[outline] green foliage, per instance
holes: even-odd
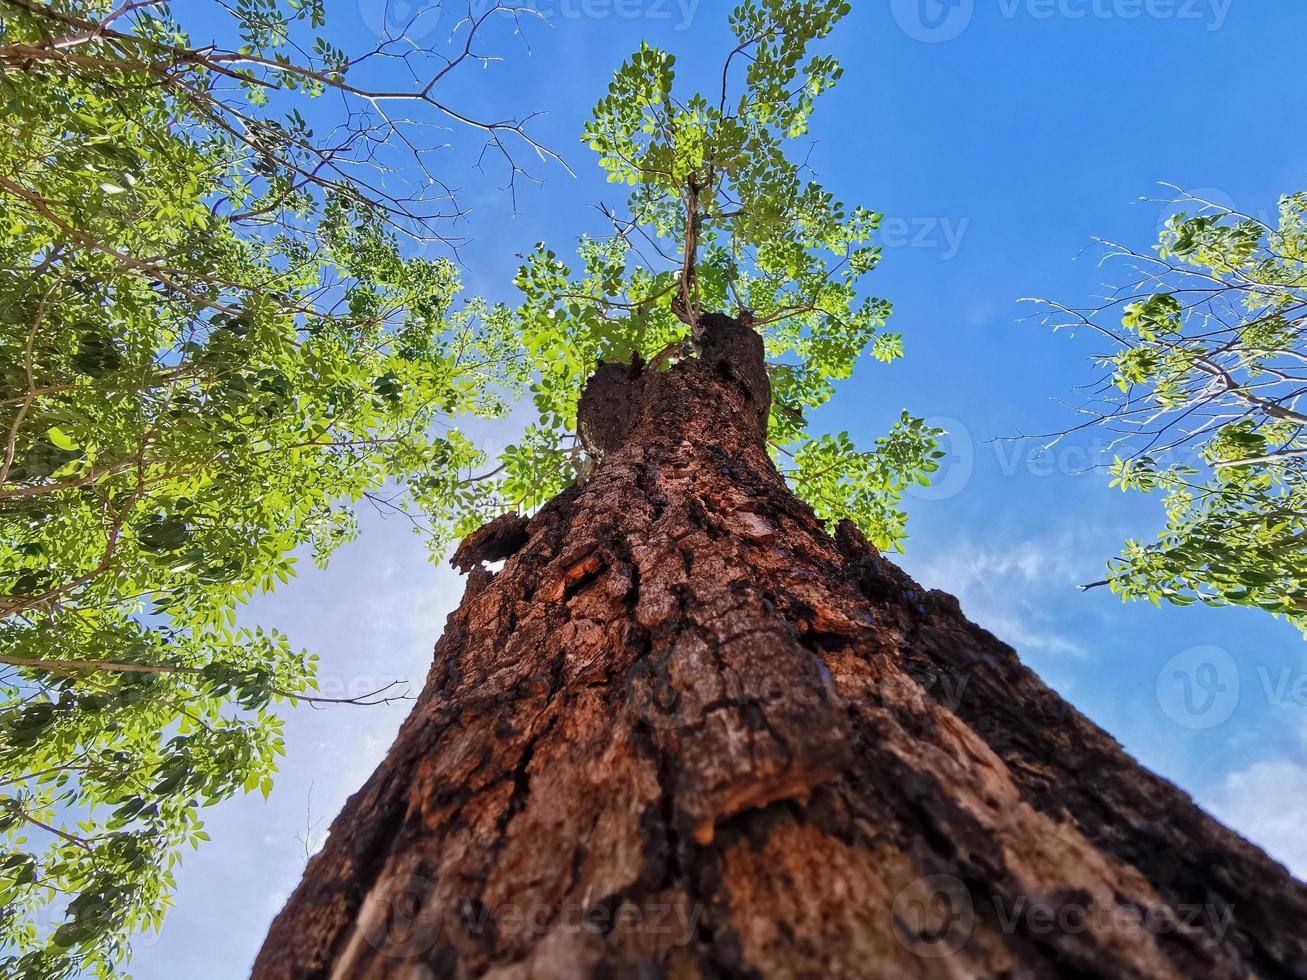
[[[863,278],[879,263],[880,249],[871,243],[882,216],[860,207],[847,208],[806,175],[786,149],[806,133],[816,98],[837,82],[842,70],[833,58],[810,51],[850,9],[844,0],[745,0],[729,17],[738,45],[725,62],[720,98],[675,95],[675,57],[645,44],[619,69],[585,129],[584,141],[595,151],[610,181],[631,188],[625,214],[606,213],[614,227],[611,236],[582,239],[572,266],[542,243],[528,257],[516,280],[525,300],[517,312],[522,338],[537,378],[531,390],[541,418],[526,447],[513,447],[505,458],[504,504],[526,508],[543,502],[569,479],[580,451],[572,439],[580,388],[598,361],[629,361],[633,353],[658,364],[690,351],[700,311],[732,311],[748,317],[764,337],[774,394],[770,431],[774,453],[787,464],[794,487],[827,517],[851,517],[883,549],[899,545],[905,521],[897,506],[902,489],[936,468],[935,432],[908,418],[870,454],[854,453],[846,436],[811,439],[802,413],[825,403],[868,347],[884,363],[902,356],[901,337],[880,332],[891,309],[887,302],[861,293]],[[738,97],[731,94],[742,73],[744,85]]]
[[[1132,451],[1115,459],[1113,487],[1162,495],[1167,525],[1156,541],[1131,540],[1110,569],[1109,585],[1125,597],[1185,604],[1244,605],[1283,615],[1307,632],[1307,416],[1298,407],[1307,385],[1307,318],[1307,193],[1281,200],[1277,226],[1211,206],[1170,218],[1153,256],[1130,256],[1145,261],[1145,278],[1131,286],[1122,300],[1121,329],[1098,328],[1116,349],[1101,359],[1108,371],[1106,390],[1120,395],[1092,407],[1101,425],[1121,434]]]
[[[126,937],[162,921],[180,848],[204,841],[199,809],[244,790],[268,792],[282,743],[274,705],[312,696],[314,660],[278,635],[235,628],[240,603],[292,576],[297,552],[310,551],[320,563],[355,533],[353,506],[364,500],[427,512],[434,549],[480,522],[476,448],[445,420],[465,413],[497,415],[525,378],[508,312],[477,304],[451,311],[459,280],[448,260],[403,259],[394,229],[403,211],[348,179],[341,165],[359,147],[320,142],[287,98],[317,94],[339,79],[344,57],[321,43],[307,64],[283,55],[295,34],[321,25],[321,2],[242,1],[232,15],[245,47],[193,49],[164,6],[150,4],[98,31],[108,0],[7,5],[0,25],[0,465],[0,975],[20,977],[114,974],[127,955]]]
[[[790,478],[796,493],[812,505],[820,518],[833,522],[848,519],[857,523],[872,540],[898,543],[906,537],[906,517],[898,507],[903,492],[911,485],[929,486],[931,474],[938,470],[939,453],[936,440],[938,433],[905,412],[888,435],[877,440],[872,452],[858,452],[847,434],[807,439],[792,457],[795,465]]]

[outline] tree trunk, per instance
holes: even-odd
[[[702,355],[661,373],[606,366],[586,390],[579,429],[605,456],[591,480],[562,494],[530,520],[499,520],[468,541],[456,560],[473,566],[464,600],[440,639],[425,688],[383,764],[344,809],[271,932],[253,970],[256,978],[605,977],[1307,977],[1307,890],[1264,854],[1202,813],[1183,792],[1148,772],[1022,666],[1011,649],[965,619],[952,596],[920,589],[846,523],[832,537],[786,487],[764,448],[767,385],[758,336],[732,320],[706,317]],[[485,572],[477,559],[509,556],[502,572]]]

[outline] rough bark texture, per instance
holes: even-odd
[[[832,538],[787,488],[767,457],[762,430],[767,394],[758,338],[725,318],[704,325],[703,356],[658,373],[606,368],[587,391],[581,427],[606,456],[590,481],[561,495],[523,527],[504,521],[489,552],[517,546],[498,575],[473,567],[464,601],[441,637],[426,687],[384,763],[345,808],[271,932],[254,970],[256,978],[506,977],[1307,977],[1307,890],[1264,854],[1206,816],[1179,790],[1148,772],[1022,666],[1011,649],[965,619],[952,597],[920,589],[846,524]]]

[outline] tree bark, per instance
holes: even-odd
[[[591,480],[559,496],[525,524],[506,520],[487,535],[488,557],[516,548],[498,574],[480,567],[475,539],[459,555],[471,572],[463,604],[449,619],[424,690],[383,764],[344,809],[271,932],[253,970],[256,978],[594,977],[1307,977],[1307,889],[1261,852],[1202,813],[1182,791],[1148,772],[1020,664],[1013,650],[965,619],[952,596],[922,590],[846,523],[832,537],[787,487],[765,452],[766,379],[758,336],[733,320],[706,317],[701,356],[659,373],[611,366],[599,371],[583,398],[580,431],[604,456]]]

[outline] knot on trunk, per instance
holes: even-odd
[[[723,411],[741,417],[734,391],[743,397],[743,417],[765,435],[771,400],[771,387],[765,364],[763,339],[748,323],[720,314],[704,314],[694,332],[694,345],[700,357],[681,361],[664,373],[657,369],[663,355],[655,359],[651,370],[637,354],[629,365],[601,362],[581,392],[577,416],[577,431],[582,444],[593,457],[620,449],[642,423],[651,427],[648,434],[663,434],[679,427],[677,419],[700,414],[707,405],[719,420]],[[731,430],[736,428],[733,418],[727,425]],[[724,438],[727,429],[714,430]]]
[[[600,455],[617,449],[624,443],[637,422],[643,401],[642,396],[646,380],[643,371],[643,361],[636,356],[630,365],[606,363],[600,364],[582,391],[578,407],[578,435],[584,448],[592,455]]]
[[[726,379],[737,383],[743,391],[761,427],[765,430],[771,403],[771,387],[766,368],[764,343],[760,335],[747,323],[722,314],[709,313],[701,317],[698,335],[698,346],[702,360],[713,372]]]

